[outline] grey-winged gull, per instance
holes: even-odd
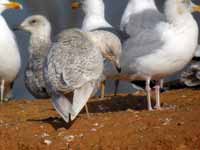
[[[104,46],[108,45],[100,44],[102,39],[110,33],[105,34],[101,32],[97,31],[93,32],[84,32],[77,29],[63,30],[58,36],[56,40],[52,45],[49,51],[45,65],[44,71],[45,71],[44,75],[48,90],[52,97],[52,101],[55,108],[65,121],[69,123],[69,119],[73,120],[78,114],[81,110],[86,104],[89,98],[95,93],[99,83],[102,79],[103,73],[103,59],[102,54],[104,57]],[[72,100],[64,95],[73,92],[73,96]]]
[[[116,62],[115,60],[119,61],[119,59],[121,55],[121,49],[119,46],[123,40],[125,37],[126,39],[126,35],[124,34],[119,30],[113,27],[105,18],[105,8],[103,0],[83,0],[79,2],[78,1],[74,1],[72,4],[72,6],[74,9],[82,7],[83,10],[85,14],[81,29],[84,31],[104,31],[104,33],[108,32],[112,33],[108,35],[110,35],[110,38],[106,38],[106,40],[101,41],[110,48],[105,49],[109,55],[106,57],[113,57],[114,67],[113,66],[108,60],[104,60],[104,75],[105,79],[101,84],[101,98],[104,98],[105,92],[105,81],[107,76],[111,76],[114,73],[120,72],[122,70],[121,69],[118,62],[117,61],[118,64],[114,63]],[[113,39],[116,39],[114,43],[113,40]],[[117,36],[119,39],[119,40],[116,38]],[[117,44],[117,46],[116,46],[113,44]],[[118,49],[117,47],[118,45]]]
[[[49,98],[50,96],[47,91],[46,89],[43,72],[43,68],[44,62],[48,52],[51,45],[51,25],[50,23],[45,16],[39,15],[34,15],[26,18],[17,28],[17,29],[27,31],[25,32],[30,32],[30,39],[28,63],[25,70],[24,79],[25,85],[28,90],[34,97],[39,98]]]
[[[121,19],[120,26],[121,31],[124,32],[128,35],[132,33],[136,34],[137,30],[142,30],[142,28],[146,29],[147,28],[152,28],[156,25],[158,21],[163,20],[165,20],[165,16],[158,11],[160,10],[158,10],[154,0],[139,0],[141,1],[135,0],[129,0]],[[133,88],[137,89],[138,90],[143,90],[145,87],[145,81],[131,81]],[[115,95],[117,92],[119,84],[119,80],[117,80],[115,90]],[[150,23],[147,24],[143,24],[144,19],[147,23],[147,19]],[[129,24],[130,26],[130,22],[128,22],[132,20],[132,23],[130,27]]]
[[[21,9],[22,7],[22,5],[16,2],[11,2],[8,0],[1,0],[0,3],[0,14],[1,12],[0,19],[0,54],[1,52],[0,59],[0,72],[1,88],[0,86],[1,91],[1,95],[0,99],[2,103],[3,99],[5,94],[5,96],[11,92],[13,83],[16,78],[21,66],[21,60],[19,51],[18,46],[13,33],[8,26],[6,21],[2,15],[2,12],[6,10],[7,9]]]
[[[190,12],[200,11],[200,7],[194,4],[189,0],[166,0],[164,7],[164,13],[166,18],[165,22],[162,17],[155,18],[148,13],[145,15],[150,15],[149,18],[143,19],[141,21],[141,25],[135,30],[134,26],[135,22],[134,17],[129,20],[125,30],[129,33],[131,37],[123,44],[123,48],[121,60],[122,72],[118,78],[126,80],[145,80],[146,82],[147,99],[148,105],[148,109],[152,111],[151,100],[151,89],[149,85],[151,80],[156,80],[157,82],[155,89],[156,91],[156,104],[155,108],[160,109],[160,85],[159,81],[164,78],[173,74],[183,69],[187,65],[194,55],[197,44],[198,36],[198,27],[196,22]],[[157,20],[156,22],[150,20]],[[155,16],[157,15],[153,13]]]

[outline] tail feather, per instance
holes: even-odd
[[[85,85],[80,88],[79,88],[74,91],[73,102],[72,109],[74,113],[71,116],[72,121],[74,118],[75,120],[75,118],[81,110],[84,107],[91,96],[95,88],[95,85],[97,85],[91,82],[87,83]]]
[[[52,99],[53,105],[56,110],[67,123],[70,121],[70,114],[73,114],[72,109],[72,105],[69,100],[70,99],[67,99],[64,95],[60,94],[56,94],[52,96]]]

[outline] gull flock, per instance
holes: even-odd
[[[105,80],[108,79],[119,81],[125,80],[130,82],[139,81],[144,81],[147,95],[147,109],[151,111],[155,109],[160,110],[162,109],[160,102],[160,89],[163,85],[162,83],[164,79],[173,75],[184,69],[190,62],[194,56],[199,57],[198,46],[198,25],[192,15],[193,12],[200,12],[200,6],[196,5],[190,0],[166,0],[163,13],[158,10],[154,0],[129,0],[121,19],[120,29],[114,28],[105,18],[105,8],[103,0],[84,0],[80,1],[73,1],[71,7],[75,9],[81,8],[85,14],[81,29],[76,28],[66,29],[51,39],[51,24],[46,17],[38,14],[25,18],[23,22],[16,27],[15,30],[30,32],[28,61],[24,75],[24,79],[26,87],[31,94],[36,98],[50,98],[55,109],[67,123],[75,119],[85,105],[88,114],[87,104],[88,100],[101,88],[101,98],[104,98]],[[1,102],[10,94],[12,88],[12,84],[16,78],[19,71],[21,62],[18,47],[16,43],[14,35],[8,26],[2,15],[0,21],[1,38],[0,39],[0,52],[2,52],[0,62],[0,70],[1,84],[0,88]],[[200,85],[200,64],[197,62],[184,71],[181,75],[181,79],[186,85],[191,86]],[[0,0],[0,13],[7,9],[21,9],[22,7],[19,3],[6,0]],[[155,81],[155,92],[156,104],[152,107],[151,96],[152,87],[150,85],[151,81]]]

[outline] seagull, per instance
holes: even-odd
[[[180,78],[180,82],[187,86],[188,87],[196,87],[200,85],[200,45],[198,45],[196,49],[195,54],[192,60],[186,69],[182,72],[181,73]]]
[[[95,31],[107,31],[102,33],[110,32],[112,34],[109,34],[111,38],[106,38],[106,40],[103,40],[105,44],[110,47],[116,47],[114,44],[120,45],[126,37],[126,35],[119,30],[113,27],[105,18],[105,8],[103,0],[84,0],[80,2],[76,1],[75,0],[72,4],[72,7],[73,9],[82,8],[85,15],[84,18],[82,25],[81,30],[89,32],[88,31],[92,32]],[[120,72],[121,70],[119,62],[116,63],[118,64],[114,64],[112,65],[106,58],[104,61],[104,79],[102,83],[101,84],[101,99],[103,99],[105,94],[105,81],[107,77],[107,76],[111,76],[113,73],[114,72]],[[118,49],[114,48],[106,49],[108,51],[107,54],[110,54],[106,57],[113,57],[114,60],[119,60],[119,59],[121,55],[121,48]],[[115,41],[118,41],[113,43],[111,40],[114,38],[112,38],[113,36],[116,40],[116,37],[120,39]],[[111,62],[115,62],[117,61],[113,61]],[[112,67],[115,66],[117,67]]]
[[[111,33],[104,31],[85,32],[81,30],[77,29],[70,29],[62,31],[57,37],[56,40],[52,45],[49,51],[45,62],[44,69],[44,77],[47,89],[52,98],[53,105],[57,111],[66,122],[69,122],[70,120],[74,120],[83,107],[85,106],[89,98],[95,94],[98,88],[99,84],[103,78],[103,56],[111,61],[116,61],[112,57],[108,57],[107,48],[114,48],[109,46],[106,44],[102,44],[102,41],[107,40],[111,37],[112,38],[111,43],[117,41],[117,37],[113,38]],[[73,98],[69,99],[66,95],[71,94],[69,93],[73,93]],[[121,43],[120,45],[114,44],[116,48],[120,49]]]
[[[136,31],[148,28],[152,28],[156,25],[158,21],[162,20],[164,21],[165,20],[165,16],[159,12],[155,3],[154,0],[143,0],[139,1],[135,0],[129,0],[129,1],[123,14],[122,17],[120,25],[120,30],[128,35],[131,35],[131,33],[137,34]],[[131,81],[132,85],[133,88],[139,90],[144,90],[145,86],[145,81]],[[119,84],[119,80],[116,80],[115,85],[115,96],[117,93]],[[147,23],[147,19],[150,23],[146,24],[143,24],[144,19]],[[129,26],[130,21],[134,21],[131,24],[131,26]],[[154,84],[155,83],[151,84],[154,85]]]
[[[181,73],[180,78],[181,83],[185,83],[183,84],[189,87],[196,87],[200,85],[200,62],[198,61],[196,62],[191,62],[189,66],[188,66],[186,70],[185,70]]]
[[[200,6],[196,5],[189,0],[166,0],[164,7],[164,11],[165,19],[162,17],[158,11],[146,10],[139,13],[138,12],[138,16],[129,17],[128,23],[124,25],[124,30],[129,33],[130,37],[123,45],[123,49],[122,54],[120,61],[122,69],[121,75],[116,75],[116,78],[130,81],[135,80],[145,80],[146,84],[147,98],[148,110],[152,110],[151,101],[151,89],[149,85],[151,80],[157,81],[155,88],[156,98],[156,109],[161,109],[160,102],[160,82],[162,79],[172,75],[183,69],[190,61],[194,55],[196,49],[198,38],[198,27],[196,22],[191,13],[192,12],[200,12]],[[133,0],[128,3],[134,3],[138,4]]]
[[[26,67],[24,77],[25,85],[29,92],[36,98],[49,98],[50,96],[47,91],[44,79],[43,70],[44,62],[48,52],[51,45],[51,25],[47,18],[45,16],[39,15],[34,15],[26,18],[17,28],[18,30],[22,30],[31,33],[30,37],[29,54],[28,63]]]
[[[15,39],[15,36],[8,26],[7,22],[6,21],[2,15],[3,12],[8,9],[22,9],[22,5],[16,2],[11,2],[8,0],[0,0],[0,14],[1,12],[0,19],[0,54],[1,52],[0,59],[0,78],[1,82],[0,91],[1,93],[0,98],[1,102],[2,102],[5,96],[11,92],[13,83],[16,78],[21,66],[21,60],[19,51],[17,43]]]

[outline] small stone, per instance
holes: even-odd
[[[72,142],[74,140],[74,136],[72,135],[68,135],[70,136],[66,136],[63,138],[69,142]]]
[[[52,141],[47,139],[45,139],[44,142],[44,144],[48,145],[52,144]]]
[[[96,127],[100,125],[97,123],[94,124],[95,128]]]
[[[50,135],[46,133],[43,133],[41,136],[42,138],[47,137]]]
[[[94,128],[91,129],[92,132],[96,132],[98,130]]]
[[[130,113],[134,112],[132,109],[128,109],[125,111],[130,112],[132,112]]]

